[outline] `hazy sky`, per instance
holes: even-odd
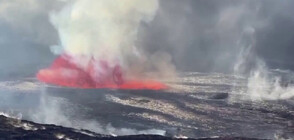
[[[212,71],[227,72],[231,71],[240,50],[247,43],[254,42],[254,55],[257,55],[266,61],[268,65],[274,68],[279,68],[294,69],[294,54],[294,33],[292,30],[294,27],[294,0],[288,0],[279,1],[273,0],[210,0],[160,0],[160,8],[153,22],[149,24],[142,24],[137,44],[144,49],[146,53],[165,52],[170,53],[178,70],[187,71]],[[47,65],[54,57],[49,47],[59,43],[58,34],[48,19],[48,15],[51,11],[60,9],[66,2],[59,0],[46,1],[34,0],[0,0],[0,46],[2,50],[0,52],[0,75],[5,75],[19,73],[34,74],[38,69]],[[250,31],[254,32],[253,36],[245,35]]]

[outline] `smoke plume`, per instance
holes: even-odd
[[[50,15],[50,20],[51,22],[57,30],[60,38],[60,45],[50,47],[55,54],[65,54],[73,56],[71,61],[83,69],[87,69],[87,66],[92,59],[105,61],[113,67],[118,64],[122,66],[128,74],[133,76],[137,73],[144,71],[151,67],[153,62],[160,60],[166,61],[159,58],[154,60],[152,59],[147,60],[149,56],[145,55],[145,54],[137,42],[139,26],[143,23],[148,23],[153,20],[153,19],[159,6],[158,0],[126,0],[122,1],[110,0],[107,1],[103,0],[77,0],[68,2],[66,6],[59,12],[52,12]],[[95,67],[96,71],[102,71],[99,65]],[[166,62],[167,67],[171,67],[170,72],[173,66],[169,66],[170,62]],[[157,68],[156,70],[161,70],[161,68]],[[146,69],[140,69],[142,68],[148,68]]]

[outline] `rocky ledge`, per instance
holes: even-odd
[[[53,125],[48,125],[40,124],[28,121],[11,118],[6,116],[0,115],[0,140],[40,140],[38,139],[47,140],[75,140],[77,139],[82,140],[86,139],[89,140],[100,140],[102,139],[111,140],[164,140],[177,139],[173,138],[155,135],[143,135],[125,136],[121,136],[115,137],[108,135],[97,134],[93,132],[86,130],[80,130]],[[256,140],[249,138],[243,138],[220,137],[216,138],[203,138],[200,140]]]

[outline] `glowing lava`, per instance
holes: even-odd
[[[111,66],[105,61],[97,61],[93,59],[91,60],[85,69],[80,68],[75,64],[69,61],[71,58],[67,55],[63,55],[58,57],[49,68],[38,71],[37,77],[39,80],[49,84],[51,84],[68,87],[89,89],[94,88],[101,88],[124,89],[145,89],[156,90],[165,89],[168,87],[164,84],[156,81],[150,80],[144,80],[140,81],[136,80],[125,80],[123,76],[122,67],[121,69],[120,65]]]

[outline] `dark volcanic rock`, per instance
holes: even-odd
[[[162,136],[154,135],[144,135],[124,136],[114,137],[107,135],[103,135],[94,133],[87,130],[80,130],[69,128],[53,125],[44,125],[31,122],[27,121],[10,118],[0,115],[0,140],[40,140],[38,139],[47,140],[62,139],[67,140],[65,139],[70,139],[77,140],[75,139],[84,140],[99,140],[103,139],[110,140],[154,140],[154,139],[158,140],[162,140],[177,139],[175,138],[171,138]],[[203,138],[199,140],[254,140],[256,139],[244,138],[236,138],[225,137],[221,138]]]
[[[52,125],[43,125],[27,121],[17,120],[18,119],[9,118],[2,116],[0,116],[0,132],[1,140],[14,139],[19,140],[24,139],[28,139],[32,140],[37,139],[49,140],[60,139],[90,139],[88,140],[106,137],[108,136],[96,134],[88,131],[82,130],[78,130]]]
[[[212,93],[212,95],[208,98],[211,99],[226,99],[230,96],[229,95],[228,93]]]

